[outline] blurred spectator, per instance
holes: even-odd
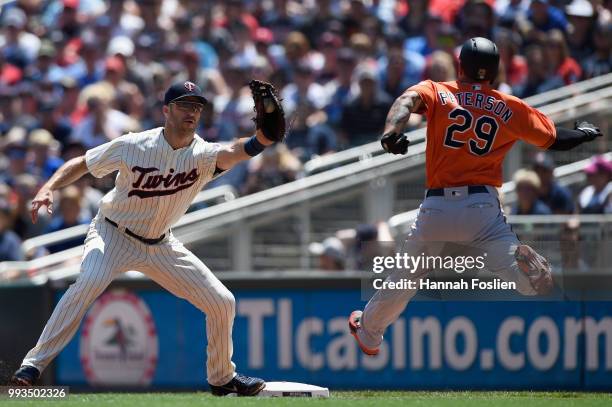
[[[512,94],[512,88],[507,82],[506,70],[504,65],[500,63],[497,76],[493,82],[491,86],[496,89],[504,93]]]
[[[104,76],[104,80],[97,85],[91,85],[87,88],[91,89],[96,89],[96,86],[106,87],[111,90],[109,93],[110,97],[115,99],[113,104],[112,98],[109,104],[118,111],[122,108],[117,104],[117,100],[133,100],[137,103],[142,104],[142,96],[137,86],[133,83],[126,80],[127,76],[127,69],[125,59],[116,55],[107,58],[104,65],[105,71]],[[139,127],[138,122],[129,120],[124,124],[124,128],[129,128],[136,131]],[[131,116],[131,111],[122,111],[125,113]]]
[[[93,187],[93,180],[95,179],[92,175],[88,174],[76,181],[73,185],[77,187],[79,191],[79,195],[81,196],[81,211],[79,217],[82,219],[93,219],[98,211],[100,202],[104,195],[101,191]]]
[[[422,80],[425,64],[425,60],[420,54],[404,49],[404,43],[403,38],[399,35],[392,35],[387,37],[387,44],[388,48],[386,54],[378,59],[378,67],[383,90],[392,97],[395,98],[402,94],[406,89]]]
[[[45,233],[51,233],[71,227],[89,223],[91,219],[81,218],[81,201],[82,197],[77,187],[72,185],[65,188],[60,191],[58,212],[50,222]],[[82,244],[82,238],[78,236],[69,240],[47,246],[47,250],[51,253],[62,251]]]
[[[63,0],[63,6],[62,11],[59,17],[57,22],[58,26],[62,33],[65,37],[70,38],[76,37],[80,34],[81,22],[80,17],[78,12],[79,4],[79,0]]]
[[[437,82],[443,82],[456,80],[457,78],[453,57],[444,51],[434,51],[428,59],[424,77]]]
[[[38,113],[39,96],[38,87],[33,83],[24,81],[16,87],[16,97],[11,101],[14,103],[15,115],[16,113],[14,125],[22,127],[29,131],[35,127],[37,122],[36,117]],[[43,84],[39,84],[40,87]]]
[[[49,220],[48,215],[46,211],[40,211],[37,223],[32,223],[30,211],[32,199],[34,198],[42,182],[34,176],[30,174],[22,174],[16,177],[14,189],[16,196],[16,210],[14,226],[14,231],[24,240],[41,234],[46,230]]]
[[[255,159],[249,161],[248,175],[242,192],[245,195],[265,190],[295,180],[301,168],[300,162],[287,148],[284,144],[277,144],[266,149]]]
[[[95,179],[91,174],[87,174],[72,184],[78,188],[80,196],[82,197],[81,206],[81,212],[80,217],[86,219],[92,219],[98,211],[100,201],[104,194],[98,189],[94,187],[94,182],[99,179]],[[77,142],[73,142],[64,146],[62,153],[62,157],[65,162],[73,158],[84,155],[86,151],[85,147],[81,144]]]
[[[284,54],[275,56],[277,66],[286,71],[287,74],[292,78],[293,72],[296,67],[302,63],[309,65],[314,70],[319,70],[323,67],[324,61],[323,57],[320,53],[312,51],[308,40],[304,34],[300,32],[294,31],[287,35],[284,46]]]
[[[253,39],[255,44],[255,48],[258,55],[265,58],[269,66],[276,68],[274,59],[270,51],[270,47],[274,42],[274,37],[272,31],[265,27],[259,27],[256,31]]]
[[[368,18],[369,14],[368,9],[369,1],[365,0],[350,0],[348,3],[348,9],[345,10],[344,15],[342,21],[344,30],[349,37],[353,36],[355,33],[359,32],[362,27],[364,21]]]
[[[28,150],[31,154],[31,158],[28,163],[28,173],[32,174],[46,180],[50,178],[57,169],[63,164],[63,160],[57,156],[59,149],[59,142],[53,138],[51,133],[44,129],[36,129],[30,133],[28,141]]]
[[[503,27],[510,28],[514,27],[517,23],[520,24],[526,20],[527,20],[527,15],[529,10],[530,0],[498,0],[493,4],[501,26]]]
[[[153,36],[147,33],[143,33],[137,37],[135,44],[134,57],[129,60],[128,65],[128,72],[127,77],[131,79],[140,86],[140,90],[146,95],[154,94],[154,74],[164,70],[163,65],[154,59],[154,50],[159,44]]]
[[[4,139],[2,145],[2,152],[8,161],[0,174],[0,182],[13,186],[17,176],[26,172],[27,170],[27,157],[26,130],[21,127],[13,127],[7,134]]]
[[[589,185],[580,192],[578,199],[579,207],[581,213],[592,214],[607,214],[612,213],[612,163],[601,156],[597,156],[592,161],[584,170],[587,176],[587,181]]]
[[[392,98],[380,89],[376,72],[373,67],[364,64],[356,70],[355,75],[359,88],[359,92],[348,101],[343,111],[341,123],[341,129],[343,134],[344,142],[347,146],[352,147],[360,145],[377,140],[383,129],[387,113],[393,102]]]
[[[359,62],[365,62],[365,61],[375,57],[374,48],[374,44],[372,43],[372,39],[363,33],[355,33],[350,37],[349,42],[349,47],[351,47],[355,53]]]
[[[590,1],[586,0],[573,0],[565,7],[565,11],[572,28],[571,33],[567,38],[568,44],[571,51],[571,55],[579,61],[591,54],[593,50],[592,37],[592,33],[595,21],[595,16],[594,9]]]
[[[508,84],[513,87],[521,84],[527,79],[528,67],[524,57],[518,54],[520,49],[521,42],[520,35],[512,31],[504,29],[501,29],[496,32],[495,41],[500,53],[500,62],[506,74],[506,79]]]
[[[532,0],[528,14],[529,21],[534,25],[535,29],[545,32],[554,29],[558,29],[565,33],[567,32],[568,26],[567,20],[563,12],[559,9],[549,4],[549,0]]]
[[[517,201],[512,208],[511,213],[515,215],[547,215],[552,214],[551,210],[545,203],[538,199],[538,192],[541,187],[541,184],[537,174],[533,171],[523,169],[519,169],[515,174],[513,178],[517,195]]]
[[[454,32],[454,28],[450,24],[444,23],[442,17],[435,14],[427,13],[424,17],[424,29],[419,34],[419,36],[413,36],[406,39],[405,44],[406,49],[420,54],[421,55],[426,56],[430,54],[434,51],[440,49],[443,44],[448,41],[448,32]]]
[[[84,155],[87,150],[82,143],[75,141],[64,144],[61,152],[61,156],[64,161],[68,161],[73,158]]]
[[[186,46],[191,47],[195,51],[197,60],[200,67],[204,69],[216,69],[219,64],[218,56],[214,48],[206,41],[210,37],[206,31],[210,21],[204,21],[199,14],[191,15],[187,14],[175,20],[174,25],[177,36],[173,41],[177,47]],[[192,2],[193,5],[199,2]],[[203,32],[205,35],[198,35]]]
[[[492,6],[483,0],[467,0],[459,12],[455,21],[460,29],[462,35],[462,39],[466,40],[473,37],[481,37],[492,38],[495,20],[494,19],[495,15]]]
[[[335,235],[327,238],[320,243],[316,242],[309,244],[309,252],[313,255],[318,256],[318,269],[327,271],[358,270],[371,270],[374,257],[378,256],[391,255],[396,248],[389,228],[386,222],[379,222],[374,224],[359,224],[355,228],[338,230]]]
[[[428,21],[428,12],[429,0],[408,0],[408,11],[398,22],[399,27],[407,37],[416,37],[421,35],[425,30],[425,26]]]
[[[12,189],[7,185],[3,183],[0,183],[0,201],[3,201],[8,203],[9,205],[16,201],[16,198],[14,193]]]
[[[0,36],[0,49],[6,61],[22,70],[30,63],[36,59],[40,46],[40,39],[32,33],[27,31],[26,26],[28,20],[26,14],[21,8],[15,7],[10,7],[3,13],[2,26],[5,28]]]
[[[251,32],[248,26],[242,22],[237,21],[228,27],[234,39],[234,57],[238,58],[244,65],[252,65],[256,56],[258,55],[255,45],[252,39]]]
[[[565,85],[567,85],[578,81],[582,75],[582,71],[579,64],[573,58],[569,56],[569,51],[563,34],[560,30],[553,29],[548,32],[545,53],[546,58],[551,70],[550,74],[562,78]]]
[[[379,222],[371,224],[361,224],[352,229],[339,230],[335,235],[342,243],[346,250],[346,269],[351,270],[360,270],[371,271],[374,257],[379,256],[392,255],[395,250],[395,244],[389,228],[387,222]]]
[[[140,89],[136,86],[131,86],[123,89],[123,92],[118,93],[114,101],[114,107],[120,112],[126,114],[129,118],[128,122],[122,132],[131,131],[137,131],[142,128],[142,124],[144,121],[146,113],[145,101]]]
[[[8,202],[2,200],[0,203],[0,261],[19,261],[24,260],[24,255],[21,246],[21,241],[17,235],[12,230],[12,211],[8,203]]]
[[[197,50],[193,44],[187,44],[182,47],[181,53],[182,61],[184,68],[178,75],[174,77],[173,82],[184,82],[188,80],[192,81],[212,95],[217,95],[227,93],[227,86],[224,79],[216,69],[206,68],[202,68],[200,62],[200,57]],[[254,59],[257,54],[254,54],[253,57]]]
[[[240,137],[245,133],[240,130],[253,125],[249,118],[252,111],[252,98],[248,89],[245,85],[248,82],[246,69],[237,58],[233,58],[227,65],[225,75],[229,93],[220,95],[214,98],[214,108],[217,120],[216,121],[218,128],[217,132],[219,141],[229,141],[235,138]]]
[[[61,117],[59,106],[55,101],[42,102],[38,109],[39,113],[38,116],[39,120],[36,127],[48,131],[51,135],[53,139],[61,144],[65,144],[68,142],[72,132],[72,127],[68,119]]]
[[[63,69],[57,65],[55,61],[57,54],[54,45],[50,41],[46,40],[41,43],[35,63],[28,66],[28,67],[25,71],[25,76],[28,80],[36,82],[37,81],[48,81],[54,83],[59,81],[63,75]]]
[[[540,181],[539,195],[539,199],[547,205],[554,214],[570,214],[574,212],[574,203],[571,193],[569,189],[561,185],[555,180],[553,172],[555,167],[554,162],[551,156],[544,152],[539,152],[536,156],[533,165],[533,169],[536,173]]]
[[[604,75],[612,72],[612,21],[605,23],[601,23],[597,25],[594,32],[593,39],[595,49],[595,53],[582,60],[585,78],[591,78],[597,76]]]
[[[526,52],[526,56],[528,71],[526,80],[521,84],[513,87],[513,93],[520,98],[525,98],[540,93],[564,86],[563,78],[557,75],[550,75],[549,70],[549,66],[545,58],[545,54],[541,46],[537,45],[531,45]]]
[[[327,94],[323,86],[315,82],[313,69],[308,63],[302,62],[296,67],[294,75],[294,82],[287,85],[281,92],[285,113],[293,122],[290,132],[286,140],[286,145],[306,161],[313,153],[319,153],[319,151],[311,151],[314,145],[322,144],[328,147],[322,147],[323,150],[335,149],[336,145],[335,136],[330,128],[321,129],[316,137],[323,139],[319,142],[312,142],[314,127],[325,121],[327,117],[319,118],[314,114],[324,115],[323,108],[327,101]]]
[[[5,86],[11,86],[17,83],[22,80],[23,74],[21,70],[17,67],[9,62],[6,61],[1,52],[0,54],[0,85]],[[3,97],[10,96],[10,88],[3,88]]]
[[[322,243],[314,242],[309,245],[309,249],[310,253],[318,257],[318,269],[328,271],[341,271],[345,270],[346,256],[346,249],[341,240],[336,237],[328,237]]]
[[[61,80],[62,94],[61,99],[57,107],[57,111],[53,113],[56,121],[65,121],[67,125],[72,126],[82,119],[83,114],[83,110],[78,108],[78,104],[80,93],[80,89],[75,80],[69,77],[66,77]]]
[[[103,56],[95,35],[91,31],[83,35],[79,52],[82,60],[73,69],[78,70],[75,74],[76,81],[81,88],[103,80],[104,71],[103,66],[100,62],[100,58]]]
[[[356,57],[352,49],[348,48],[341,48],[337,54],[337,77],[325,85],[327,95],[329,101],[325,107],[325,111],[328,119],[328,123],[336,129],[339,127],[341,121],[343,108],[351,93],[352,78],[356,64]]]
[[[248,28],[253,33],[259,25],[257,20],[249,12],[246,8],[244,0],[231,0],[223,2],[225,7],[223,17],[217,21],[215,23],[224,27],[229,28],[238,24],[242,24]],[[276,11],[282,11],[280,8]]]
[[[289,35],[289,33],[295,29],[297,23],[289,16],[289,8],[290,2],[287,0],[273,0],[273,7],[267,10],[262,20],[263,25],[269,28],[272,32],[275,38],[280,42],[285,41]],[[323,15],[318,19],[312,22],[311,23],[311,28],[308,32],[312,33],[313,25],[319,25],[326,20],[325,16],[326,6],[325,2],[324,1],[321,8]],[[314,40],[312,36],[310,40]]]
[[[337,35],[330,32],[326,32],[321,36],[320,43],[321,52],[324,59],[324,64],[319,73],[317,73],[318,81],[323,84],[335,78],[338,72],[338,61],[339,51],[342,45],[342,39]]]
[[[73,139],[82,143],[89,149],[112,140],[131,130],[135,130],[136,125],[129,116],[124,113],[109,107],[107,99],[92,96],[87,101],[87,107],[88,113],[74,130]]]
[[[333,22],[338,22],[338,18],[334,15],[331,7],[333,2],[332,0],[319,0],[312,3],[313,8],[304,18],[305,20],[302,26],[302,31],[305,32],[308,38],[311,43],[317,43],[319,40],[319,36],[326,32],[329,32]],[[264,25],[268,25],[264,19]]]
[[[566,275],[589,271],[589,265],[585,262],[581,248],[585,243],[581,244],[580,233],[580,221],[576,218],[571,218],[562,226],[560,238],[560,248],[562,272]]]

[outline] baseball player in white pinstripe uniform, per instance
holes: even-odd
[[[86,311],[94,301],[119,274],[129,270],[141,271],[173,294],[190,302],[207,315],[207,379],[215,396],[235,393],[248,396],[257,394],[265,385],[264,380],[237,374],[232,359],[232,329],[235,312],[235,300],[232,294],[197,257],[184,247],[173,235],[170,229],[186,211],[196,195],[208,181],[237,163],[257,154],[272,142],[259,130],[250,138],[243,138],[227,146],[207,142],[194,133],[206,101],[199,87],[190,81],[171,86],[165,94],[163,112],[166,119],[164,127],[122,136],[90,150],[83,156],[72,159],[62,166],[39,191],[32,203],[32,221],[36,222],[38,210],[44,206],[52,213],[53,191],[66,186],[88,173],[99,178],[118,170],[115,188],[103,197],[98,214],[93,220],[86,237],[80,275],[61,298],[45,327],[35,347],[28,352],[20,368],[13,376],[12,383],[18,385],[32,385],[56,355],[64,348],[74,335]]]

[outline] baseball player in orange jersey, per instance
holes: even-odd
[[[517,140],[523,140],[540,148],[552,150],[567,150],[602,135],[598,128],[586,122],[577,123],[574,130],[558,127],[547,117],[518,98],[500,92],[489,85],[497,76],[499,57],[497,46],[486,38],[471,38],[463,44],[460,55],[459,80],[440,83],[426,80],[406,90],[393,104],[388,114],[381,144],[386,151],[393,154],[406,154],[409,142],[403,133],[411,113],[423,113],[427,118],[426,155],[426,182],[427,190],[416,220],[406,241],[406,252],[417,256],[422,253],[435,254],[440,242],[460,242],[487,254],[486,268],[502,280],[515,282],[519,292],[526,295],[546,294],[553,287],[549,263],[530,247],[521,243],[506,222],[499,202],[497,187],[502,186],[502,166],[504,157]],[[354,311],[349,318],[349,328],[364,353],[374,356],[378,353],[385,329],[398,318],[417,290],[378,290],[362,311]],[[389,281],[403,281],[420,277],[427,273],[427,269],[410,271],[398,269],[389,276]]]
[[[36,222],[38,209],[45,205],[51,214],[53,201],[53,191],[72,183],[87,173],[101,177],[118,170],[115,186],[101,201],[99,212],[92,222],[86,237],[80,273],[75,283],[70,286],[55,308],[35,347],[29,351],[12,380],[14,385],[32,385],[52,360],[73,337],[87,309],[117,275],[129,270],[141,271],[176,296],[186,299],[206,314],[207,348],[207,378],[214,395],[238,394],[248,396],[257,394],[265,385],[264,380],[237,374],[232,359],[232,329],[235,312],[235,299],[231,293],[200,260],[174,237],[170,229],[186,211],[196,195],[209,180],[238,163],[259,153],[272,142],[269,134],[258,129],[254,137],[240,139],[226,146],[207,142],[194,133],[206,101],[199,87],[190,81],[170,86],[165,95],[163,110],[166,119],[164,127],[122,136],[90,150],[83,156],[72,159],[62,166],[41,189],[32,202],[32,221]],[[284,121],[281,125],[284,136]]]

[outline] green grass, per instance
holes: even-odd
[[[338,392],[332,391],[330,399],[286,398],[216,398],[207,393],[107,393],[73,394],[66,400],[14,400],[0,399],[1,407],[50,406],[90,406],[135,407],[178,406],[192,407],[199,406],[213,407],[218,406],[304,406],[322,405],[331,406],[407,406],[438,407],[485,406],[509,406],[516,407],[539,406],[564,407],[573,406],[584,407],[612,405],[612,393],[539,392],[430,392],[380,391]]]

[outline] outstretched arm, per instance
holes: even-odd
[[[390,109],[386,119],[384,133],[381,139],[381,143],[386,152],[397,154],[406,154],[409,142],[407,138],[403,133],[408,123],[411,113],[418,111],[421,109],[423,103],[420,95],[415,91],[409,89],[396,99]]]
[[[592,141],[597,137],[601,137],[602,133],[600,129],[592,124],[585,121],[581,122],[575,122],[575,129],[573,130],[561,127],[556,127],[556,138],[552,145],[548,146],[548,150],[565,151],[573,148],[585,142]]]
[[[251,138],[240,138],[233,143],[223,148],[218,152],[216,165],[218,169],[222,171],[229,170],[239,162],[250,159],[259,152],[257,148],[257,141],[262,148],[273,144],[273,142],[267,139],[260,130],[256,130],[256,142],[252,141]]]
[[[89,172],[85,160],[85,156],[81,156],[74,158],[63,164],[41,188],[32,201],[31,216],[33,224],[37,222],[39,208],[43,206],[47,206],[47,212],[52,215],[53,207],[53,192],[74,182]]]

